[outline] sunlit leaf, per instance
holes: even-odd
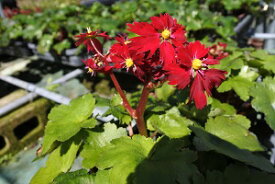
[[[83,127],[87,127],[87,120],[91,115],[93,111],[95,103],[95,100],[91,94],[87,94],[79,98],[72,100],[69,105],[60,105],[53,108],[48,116],[49,120],[46,126],[44,139],[43,144],[43,154],[47,152],[51,146],[54,141],[58,141],[63,142],[67,140],[73,136]],[[96,126],[96,120],[92,118],[89,122],[89,128]]]
[[[205,126],[205,130],[212,134],[217,136],[222,139],[232,143],[233,144],[242,149],[246,149],[252,151],[263,151],[263,149],[256,137],[253,133],[248,130],[250,127],[250,121],[245,116],[237,115],[234,115],[230,116],[219,116],[215,118],[210,118],[207,122]]]

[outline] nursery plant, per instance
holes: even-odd
[[[150,0],[120,1],[110,6],[106,6],[99,3],[95,3],[90,7],[85,7],[72,3],[68,6],[55,6],[60,3],[59,1],[47,2],[48,8],[44,5],[46,1],[41,0],[37,1],[41,6],[41,11],[35,13],[33,12],[29,15],[23,14],[19,14],[12,17],[12,19],[0,19],[0,47],[5,47],[9,45],[13,45],[13,41],[21,41],[33,43],[37,45],[37,51],[42,54],[46,53],[50,51],[58,55],[64,54],[65,50],[70,48],[74,48],[74,35],[82,32],[87,27],[92,25],[94,29],[104,30],[113,36],[119,32],[125,31],[125,22],[142,21],[146,21],[151,17],[157,15],[161,12],[169,12],[182,24],[188,25],[187,29],[189,38],[198,39],[214,40],[219,39],[228,43],[235,43],[232,39],[234,33],[233,29],[237,21],[238,12],[247,13],[254,12],[258,12],[257,5],[258,0],[250,0],[234,1],[234,4],[227,1],[208,0],[204,1],[194,0],[183,1],[169,0]],[[23,3],[30,3],[27,1],[19,1],[19,5],[24,8]],[[73,1],[66,0],[65,5]],[[35,6],[36,3],[31,2]]]
[[[238,49],[228,46],[224,43],[217,43],[213,45],[204,44],[199,41],[188,41],[185,27],[167,13],[151,17],[151,22],[134,22],[126,25],[131,37],[123,33],[113,38],[104,32],[87,28],[87,32],[75,36],[77,40],[76,45],[84,45],[91,57],[84,61],[88,72],[93,76],[102,73],[110,77],[118,94],[108,98],[104,98],[97,95],[87,94],[73,101],[68,105],[60,105],[53,108],[49,114],[42,147],[38,151],[38,158],[48,155],[48,159],[45,166],[40,169],[31,180],[32,184],[94,183],[99,184],[150,183],[191,183],[207,183],[211,184],[238,183],[275,183],[275,168],[268,159],[270,146],[261,138],[256,125],[268,125],[270,130],[275,128],[274,105],[275,97],[274,56],[270,56],[263,51],[250,49]],[[133,93],[126,93],[116,77],[116,71],[124,71],[138,78],[142,84],[141,90]],[[76,159],[82,161],[81,170],[70,170]],[[102,116],[98,114],[93,110],[101,106],[109,108]],[[108,50],[104,45],[106,39],[114,42]],[[104,122],[102,117],[114,117],[108,122]]]

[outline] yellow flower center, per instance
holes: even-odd
[[[202,69],[202,61],[199,59],[194,59],[192,62],[192,68],[196,70],[200,69],[201,67]]]
[[[129,68],[132,66],[133,66],[134,63],[132,59],[131,58],[127,58],[125,61],[126,67]]]
[[[170,38],[171,32],[167,29],[166,29],[162,31],[161,36],[165,39],[166,39]]]

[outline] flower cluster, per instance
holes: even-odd
[[[186,31],[182,25],[178,24],[176,19],[172,18],[169,14],[165,14],[158,16],[151,17],[151,22],[135,22],[131,24],[127,24],[129,31],[139,35],[129,39],[126,34],[122,34],[115,37],[116,42],[105,55],[102,45],[98,38],[111,39],[106,33],[102,33],[88,29],[88,32],[75,36],[78,38],[76,45],[84,44],[87,48],[88,52],[93,52],[94,56],[84,62],[91,73],[100,72],[109,73],[116,69],[123,69],[134,74],[138,78],[145,84],[152,83],[161,83],[167,81],[172,85],[176,85],[177,89],[182,89],[190,87],[190,101],[194,101],[197,108],[202,109],[207,103],[207,95],[211,95],[212,88],[219,86],[224,79],[226,72],[218,69],[208,68],[208,66],[218,64],[220,59],[225,57],[229,54],[225,52],[226,44],[220,43],[209,48],[205,46],[198,41],[192,42],[188,42],[185,35]]]

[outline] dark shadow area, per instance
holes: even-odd
[[[17,139],[19,140],[21,139],[37,127],[39,123],[38,124],[38,120],[37,117],[35,117],[31,118],[31,119],[27,121],[22,124],[18,125],[13,131]]]
[[[4,137],[0,135],[0,150],[4,148],[5,148],[6,144]]]
[[[177,184],[181,183],[185,184],[201,182],[203,181],[203,176],[199,172],[198,168],[192,163],[197,159],[197,155],[194,151],[187,149],[187,145],[189,144],[189,140],[187,138],[173,139],[169,139],[168,137],[164,137],[158,142],[157,142],[151,150],[148,157],[141,162],[136,168],[134,173],[130,174],[130,175],[127,179],[127,183],[132,184],[132,183],[139,184],[150,184],[154,183],[159,184]]]
[[[19,89],[19,88],[13,85],[8,83],[1,80],[0,79],[0,84],[1,88],[0,93],[0,98],[1,98],[9,94],[18,89]]]
[[[123,72],[116,72],[115,74],[119,83],[123,89],[124,90],[128,92],[133,92],[137,90],[137,86],[143,83],[136,77],[132,74],[127,73]],[[112,88],[113,86],[114,88],[113,83],[110,83],[112,84]]]

